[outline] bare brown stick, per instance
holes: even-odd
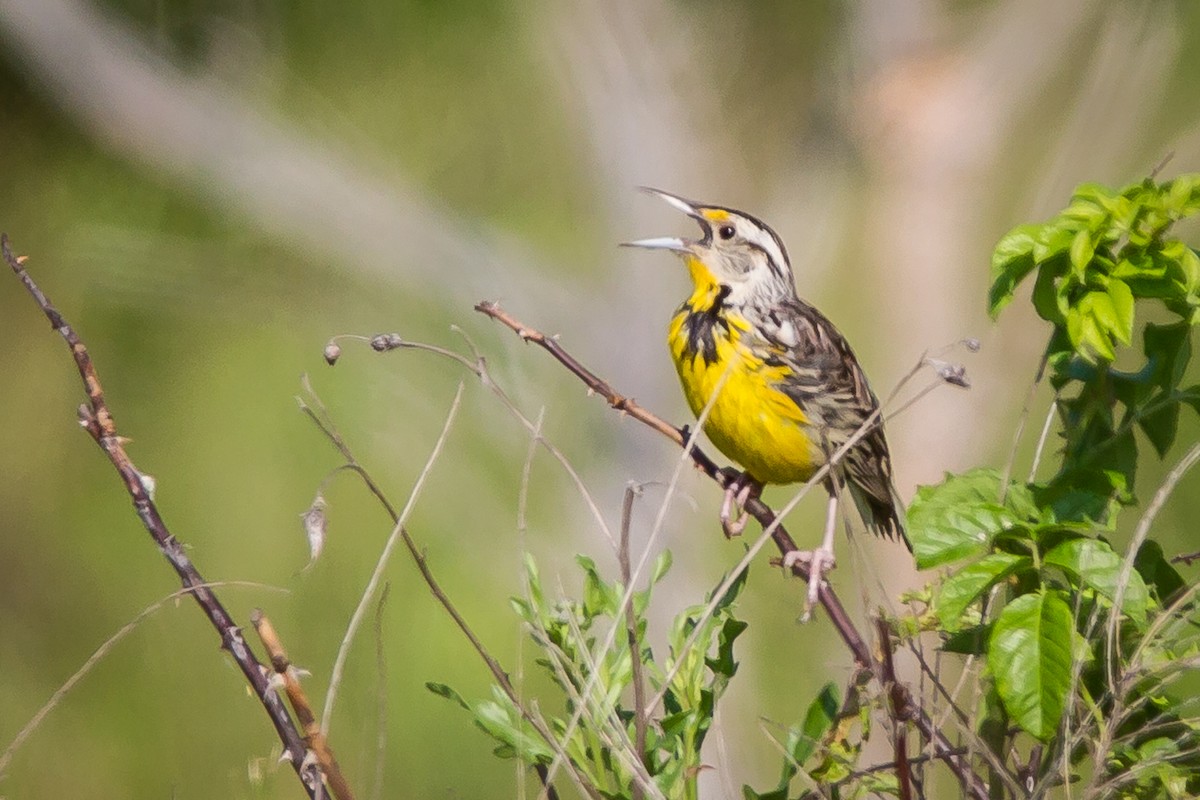
[[[268,654],[275,673],[282,684],[291,706],[304,733],[306,743],[312,751],[321,767],[334,797],[338,800],[353,800],[354,795],[318,723],[309,701],[298,679],[297,674],[275,629],[262,610],[256,608],[251,613],[251,620]]]
[[[637,757],[649,768],[649,760],[646,753],[647,737],[647,710],[641,651],[637,628],[637,621],[632,602],[625,605],[625,619],[630,656],[634,697],[635,748]],[[631,485],[626,488],[622,509],[618,556],[622,581],[629,591],[632,578],[630,554],[630,530],[634,502],[639,492],[639,487]],[[634,780],[631,791],[632,800],[642,800],[644,792],[639,782]]]
[[[614,409],[643,423],[684,449],[688,446],[688,430],[672,425],[619,392],[584,366],[552,338],[518,320],[490,300],[475,305],[476,310],[508,327],[523,340],[539,345]],[[909,719],[933,746],[935,755],[943,759],[976,800],[987,800],[988,792],[984,783],[914,700],[907,686],[897,682],[891,690],[896,720]],[[858,631],[829,582],[821,581],[818,599],[858,666],[875,674],[876,665],[866,641]],[[758,499],[749,499],[744,508],[766,529],[770,528],[772,539],[783,556],[798,549],[795,542],[769,506]],[[693,444],[687,452],[697,468],[724,488],[731,478],[705,453]],[[806,581],[810,579],[807,566],[801,562],[792,566],[792,572]]]
[[[877,633],[879,645],[883,687],[888,691],[891,704],[889,714],[896,723],[893,735],[894,750],[893,757],[899,791],[898,796],[900,800],[912,800],[912,780],[910,760],[908,759],[906,729],[903,704],[906,699],[897,689],[900,685],[896,675],[893,661],[891,635],[887,620],[881,617],[876,620]]]
[[[143,525],[178,576],[184,589],[193,597],[220,637],[222,646],[230,653],[266,711],[284,748],[284,756],[292,765],[310,798],[324,790],[318,765],[306,758],[307,750],[284,705],[271,686],[266,671],[244,639],[240,630],[191,561],[184,546],[169,530],[147,490],[145,477],[134,465],[124,447],[127,440],[119,435],[91,357],[84,343],[25,270],[25,258],[13,255],[7,234],[0,234],[0,247],[3,257],[56,331],[68,345],[83,383],[88,402],[79,407],[80,424],[106,454],[119,476]]]

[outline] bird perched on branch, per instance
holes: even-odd
[[[765,223],[739,210],[693,202],[660,190],[645,189],[698,222],[702,235],[697,239],[667,237],[628,242],[632,246],[677,252],[689,270],[694,289],[671,320],[667,341],[690,408],[703,422],[703,429],[717,448],[745,470],[728,482],[720,519],[728,536],[740,534],[747,520],[743,509],[735,519],[735,510],[760,493],[764,484],[787,484],[808,481],[823,465],[833,462],[823,484],[830,494],[823,540],[818,550],[790,554],[784,562],[810,561],[810,605],[815,602],[823,572],[834,565],[832,546],[839,498],[847,495],[870,531],[907,542],[893,483],[891,463],[877,400],[847,340],[821,312],[798,297],[784,242]]]

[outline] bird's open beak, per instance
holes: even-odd
[[[710,229],[708,221],[700,212],[695,204],[685,199],[658,189],[647,187],[640,187],[642,191],[660,198],[672,206],[696,220],[701,226],[706,238],[710,235]],[[693,245],[698,243],[694,240],[689,240],[677,237],[658,237],[622,243],[623,246],[636,247],[651,249],[663,249],[678,252],[690,252]]]

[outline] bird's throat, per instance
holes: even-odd
[[[691,254],[684,258],[694,285],[694,291],[687,303],[693,309],[698,312],[709,312],[722,303],[729,292],[729,288],[719,283],[716,278],[703,262]]]

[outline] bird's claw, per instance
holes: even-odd
[[[746,504],[752,496],[757,496],[760,488],[755,481],[744,473],[731,472],[732,476],[726,484],[725,494],[720,513],[720,518],[723,530],[727,538],[732,538],[740,536],[748,523],[749,515],[745,508]],[[735,507],[741,511],[738,517],[734,520],[733,512]]]
[[[836,560],[832,551],[824,547],[806,551],[794,550],[784,555],[782,563],[785,569],[790,570],[798,564],[806,564],[809,570],[808,589],[805,608],[800,620],[807,622],[811,615],[812,610],[818,602],[820,588],[827,573],[836,567]]]
[[[743,533],[748,521],[749,515],[743,508],[739,516],[734,520],[733,515],[733,507],[736,501],[735,497],[736,493],[735,487],[731,484],[726,490],[720,513],[720,518],[723,530],[727,538],[734,538],[739,536]]]

